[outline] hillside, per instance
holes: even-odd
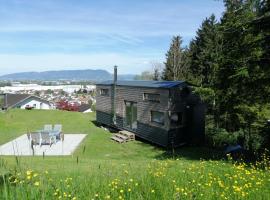
[[[200,147],[187,147],[175,150],[174,154],[170,151],[139,141],[118,144],[110,140],[111,133],[95,125],[95,113],[85,114],[75,112],[27,110],[11,110],[6,113],[0,113],[0,145],[24,133],[28,130],[36,130],[49,123],[53,124],[62,123],[64,133],[82,133],[89,134],[72,156],[19,157],[7,156],[0,156],[0,199],[71,199],[75,200],[82,199],[134,199],[138,200],[169,199],[267,199],[270,195],[270,167],[264,164],[270,161],[265,158],[262,162],[250,167],[244,164],[232,164],[231,161],[220,160],[215,151]]]
[[[105,70],[97,70],[87,69],[85,70],[64,70],[54,71],[34,72],[28,72],[14,73],[1,76],[0,75],[0,80],[85,80],[98,81],[109,80],[113,78],[113,75],[108,72]],[[128,74],[126,75],[121,75],[122,74],[118,75],[118,80],[133,80],[135,76],[135,75]]]

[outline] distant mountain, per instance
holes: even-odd
[[[113,74],[112,74],[105,70],[94,70],[88,69],[86,70],[64,70],[54,71],[34,72],[28,72],[14,73],[1,76],[0,75],[0,80],[18,80],[16,81],[25,80],[87,80],[100,82],[99,81],[109,80],[113,79]],[[136,75],[128,74],[126,75],[118,75],[118,79],[121,80],[133,80],[135,76]]]

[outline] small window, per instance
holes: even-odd
[[[182,125],[183,121],[183,114],[180,112],[173,112],[171,115],[170,119],[171,123],[171,125],[175,126],[179,126]]]
[[[0,95],[0,107],[4,107],[4,95]]]
[[[144,93],[144,100],[156,102],[160,102],[160,94],[146,93]]]
[[[165,121],[164,113],[162,112],[155,111],[151,111],[151,122],[153,122],[164,125]]]
[[[105,96],[109,96],[109,89],[100,89],[100,95]]]
[[[36,108],[36,104],[33,104],[33,107]]]

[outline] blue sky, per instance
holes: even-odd
[[[0,0],[0,74],[28,71],[40,71],[66,69],[104,69],[112,72],[113,66],[118,64],[120,73],[138,73],[151,68],[151,62],[164,62],[165,54],[169,47],[172,36],[181,35],[186,46],[195,35],[202,21],[213,13],[219,18],[224,10],[222,1],[212,0],[140,0],[133,1],[113,0],[20,0]]]

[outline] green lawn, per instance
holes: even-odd
[[[85,114],[75,112],[26,110],[11,110],[6,113],[0,113],[0,145],[31,130],[41,129],[44,124],[62,123],[64,133],[84,133],[88,136],[72,156],[54,157],[22,157],[4,156],[0,157],[0,174],[6,174],[0,176],[0,199],[129,199],[249,199],[270,199],[270,186],[269,159],[265,158],[263,162],[251,167],[243,165],[235,165],[230,162],[216,159],[216,152],[205,148],[188,147],[179,149],[174,154],[158,147],[138,141],[121,144],[116,143],[110,140],[110,133],[94,125],[95,113]]]

